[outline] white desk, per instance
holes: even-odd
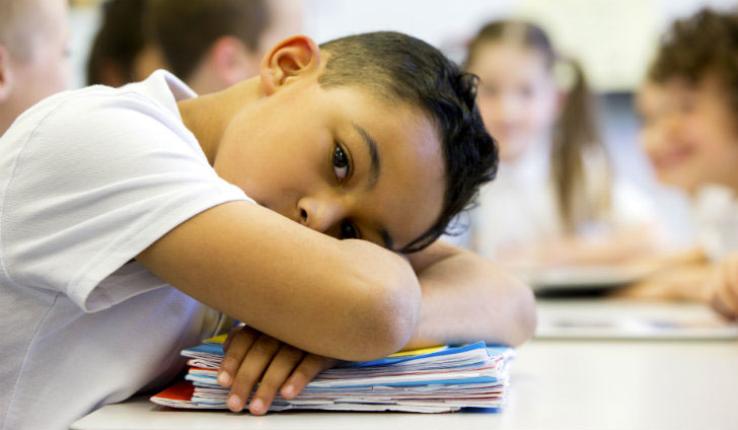
[[[536,340],[519,349],[519,356],[513,364],[508,406],[502,414],[460,413],[439,415],[295,412],[256,417],[219,412],[198,412],[163,410],[143,399],[105,407],[78,421],[72,428],[78,430],[282,429],[286,430],[307,429],[323,430],[340,429],[462,430],[473,429],[524,429],[569,430],[581,429],[676,430],[681,429],[738,430],[738,341],[716,341]],[[544,314],[555,307],[558,313],[562,304],[542,302],[539,307]],[[634,307],[628,304],[614,303],[626,312]],[[688,308],[671,307],[675,313]],[[639,312],[645,311],[643,306],[636,306]]]

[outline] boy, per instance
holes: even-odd
[[[118,89],[97,86],[52,97],[31,110],[0,141],[6,151],[0,153],[0,324],[2,328],[0,409],[6,429],[62,428],[97,406],[118,401],[170,378],[180,368],[175,352],[208,333],[197,300],[242,321],[258,333],[314,355],[349,360],[369,359],[409,346],[478,339],[518,344],[532,335],[535,317],[530,291],[474,255],[435,242],[451,218],[466,206],[480,184],[492,178],[497,159],[494,143],[485,132],[474,103],[474,79],[462,73],[437,50],[416,39],[396,33],[372,33],[332,41],[320,49],[308,37],[296,36],[280,42],[264,56],[258,76],[218,93],[198,98],[175,78],[162,70],[143,82]]]
[[[300,14],[294,11],[301,9],[293,3],[270,0],[190,0],[185,3],[178,0],[159,0],[149,3],[148,25],[152,44],[161,52],[162,58],[174,74],[183,79],[198,95],[218,91],[257,74],[261,58],[278,40],[300,31]],[[183,35],[182,28],[188,28],[187,32]]]
[[[3,0],[0,4],[0,136],[5,132],[19,114],[32,105],[47,96],[65,89],[69,73],[67,61],[68,53],[67,0]]]
[[[116,86],[143,79],[158,68],[166,68],[184,81],[199,95],[222,90],[244,79],[257,74],[261,57],[276,41],[299,30],[299,14],[294,14],[294,4],[287,5],[284,1],[243,0],[191,0],[184,2],[177,0],[112,0],[104,4],[103,20],[92,47],[87,69],[89,83]],[[189,30],[183,34],[182,28]]]
[[[682,263],[654,277],[630,292],[633,296],[701,300],[710,301],[724,314],[735,317],[738,306],[735,291],[729,269],[715,271],[715,263],[738,249],[738,220],[734,208],[738,206],[734,199],[738,190],[738,118],[735,113],[738,106],[738,61],[734,53],[738,50],[738,13],[704,9],[693,16],[674,23],[665,37],[639,96],[639,108],[644,119],[643,142],[658,178],[665,183],[682,189],[694,197],[702,249],[700,253],[690,253]],[[710,185],[719,185],[723,190],[705,189]],[[730,259],[724,266],[731,267]]]

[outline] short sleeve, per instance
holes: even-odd
[[[204,210],[229,201],[250,201],[243,191],[218,177],[193,136],[183,125],[178,115],[139,93],[93,92],[83,97],[73,97],[49,111],[27,116],[19,127],[28,131],[15,134],[13,142],[3,141],[4,145],[19,145],[0,203],[0,251],[5,275],[14,285],[56,290],[65,294],[85,311],[92,312],[111,306],[137,293],[128,286],[118,294],[107,289],[104,300],[95,297],[95,289],[101,282],[173,228]]]

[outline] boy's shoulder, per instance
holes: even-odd
[[[5,172],[0,172],[0,180],[40,171],[73,171],[81,178],[86,172],[91,174],[103,167],[125,171],[146,164],[170,164],[177,160],[189,159],[206,166],[207,160],[194,136],[183,123],[178,109],[176,95],[167,82],[167,73],[153,75],[144,81],[119,88],[93,86],[64,92],[45,99],[21,115],[0,140],[0,145],[5,149],[0,154],[0,171],[5,166]]]
[[[44,99],[23,113],[3,137],[10,140],[21,135],[34,132],[43,125],[50,125],[56,133],[68,134],[77,131],[86,132],[92,130],[99,130],[107,124],[116,126],[120,129],[125,129],[127,125],[134,126],[126,123],[138,114],[150,117],[171,127],[184,127],[177,106],[177,99],[194,97],[194,93],[175,77],[167,72],[161,70],[154,73],[146,80],[116,88],[100,85],[96,85],[74,90],[65,91]]]

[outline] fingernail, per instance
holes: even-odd
[[[225,371],[221,371],[218,375],[217,377],[217,381],[221,386],[226,387],[230,386],[231,380],[229,373]]]
[[[286,385],[282,390],[282,393],[283,397],[288,398],[288,399],[293,397],[294,395],[294,386],[290,385]]]
[[[257,398],[253,400],[250,404],[249,408],[252,413],[257,414],[261,414],[265,412],[263,409],[264,409],[264,404],[262,400]]]
[[[227,405],[231,411],[235,412],[239,412],[242,408],[242,404],[241,400],[238,395],[234,394],[233,394],[228,397]]]

